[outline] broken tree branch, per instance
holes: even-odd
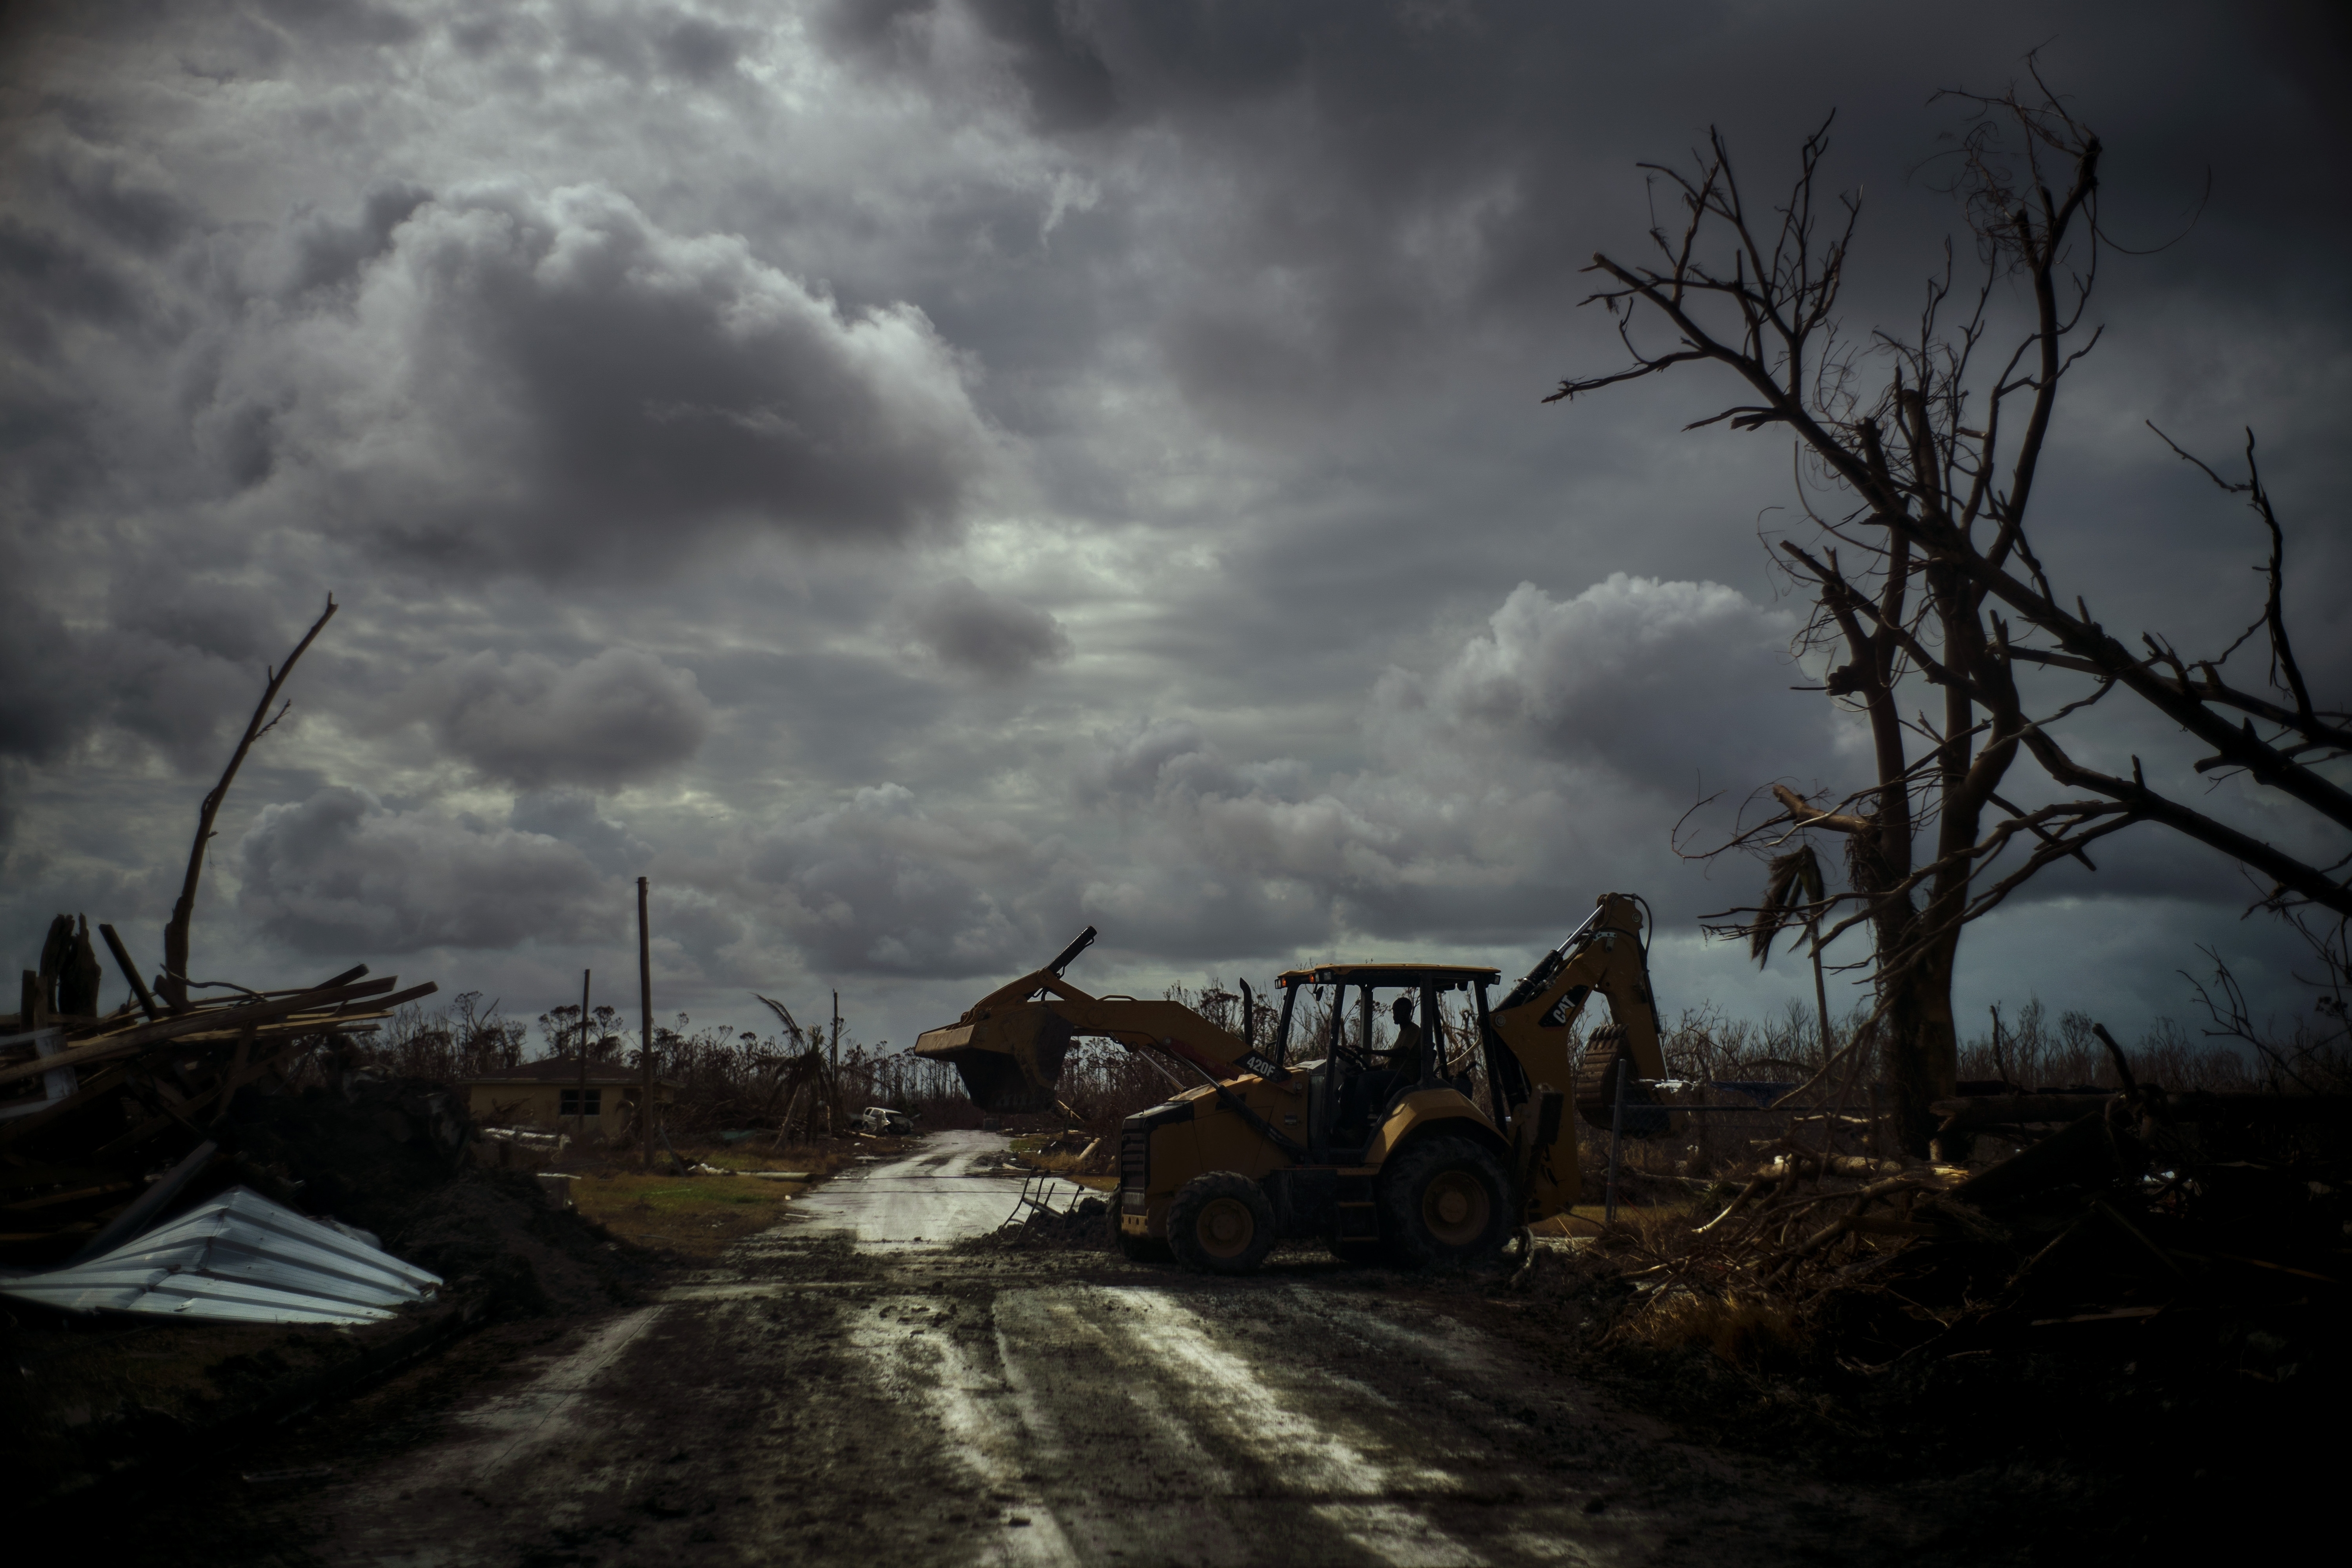
[[[187,1008],[189,939],[194,902],[206,851],[221,805],[253,743],[283,718],[290,702],[272,716],[269,711],[295,665],[339,607],[330,594],[324,609],[280,667],[269,671],[266,688],[218,783],[205,797],[182,888],[163,932],[163,970],[160,978],[163,1002],[176,1014]]]

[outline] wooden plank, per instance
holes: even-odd
[[[160,1031],[236,1027],[257,1008],[265,1009],[260,1017],[285,1016],[289,1011],[325,1010],[384,992],[397,984],[396,977],[386,976],[355,984],[335,987],[312,986],[278,992],[246,993],[235,997],[202,1002],[172,1013],[153,1023],[100,1035],[86,1034],[74,1041],[75,1047],[110,1043],[135,1036],[146,1039],[169,1037]],[[118,1017],[127,1016],[127,1009],[119,1010]],[[111,1025],[115,1018],[96,1021]]]
[[[34,1062],[0,1068],[0,1085],[60,1068],[77,1068],[136,1054],[152,1047],[203,1031],[237,1031],[246,1025],[277,1020],[291,1015],[312,1012],[378,994],[397,982],[389,978],[331,991],[320,991],[212,1013],[194,1013],[152,1023],[68,1047],[66,1051]],[[429,993],[437,988],[430,985],[401,994],[404,999]]]

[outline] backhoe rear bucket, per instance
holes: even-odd
[[[973,1102],[983,1110],[1001,1113],[1043,1112],[1055,1107],[1055,1091],[1072,1036],[1068,1022],[1042,1005],[1008,1006],[991,1017],[923,1032],[917,1040],[916,1056],[955,1065]]]

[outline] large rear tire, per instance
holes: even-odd
[[[1168,1244],[1181,1265],[1195,1270],[1222,1274],[1245,1274],[1256,1270],[1276,1240],[1276,1218],[1270,1200],[1257,1183],[1236,1172],[1213,1172],[1195,1178],[1180,1190],[1171,1207],[1168,1225]]]
[[[1455,1268],[1484,1261],[1499,1252],[1514,1226],[1508,1183],[1500,1161],[1482,1145],[1465,1138],[1440,1134],[1414,1142],[1387,1162],[1376,1188],[1384,1239],[1395,1261],[1406,1268]]]

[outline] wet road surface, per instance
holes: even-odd
[[[999,1141],[936,1136],[910,1157],[869,1167],[654,1304],[579,1328],[513,1367],[499,1387],[455,1403],[423,1431],[347,1464],[299,1504],[314,1559],[338,1564],[747,1563],[1427,1564],[1908,1562],[1914,1528],[1886,1503],[1679,1444],[1562,1372],[1485,1296],[1297,1254],[1245,1281],[1211,1279],[1125,1264],[1108,1252],[1013,1252],[950,1239],[993,1228],[1019,1184],[971,1173]]]
[[[954,1130],[928,1136],[908,1155],[854,1166],[794,1205],[795,1220],[814,1234],[845,1234],[867,1249],[893,1249],[943,1243],[988,1234],[1010,1218],[1022,1187],[992,1173],[1006,1145],[1001,1134]],[[1040,1180],[1027,1190],[1034,1198],[1063,1206],[1081,1194],[1070,1182]]]

